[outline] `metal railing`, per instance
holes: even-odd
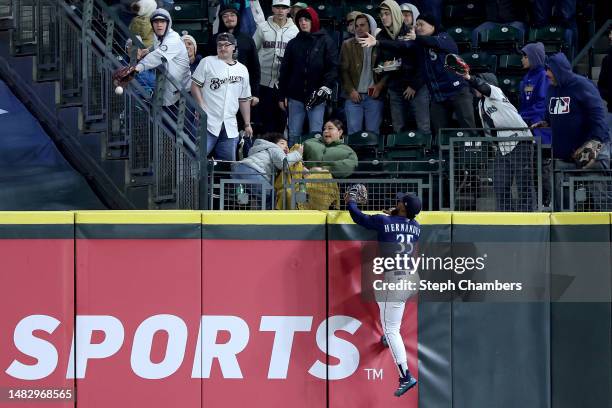
[[[608,30],[612,25],[612,19],[608,19],[592,37],[589,41],[572,61],[572,68],[574,68],[579,64],[586,58],[587,60],[587,70],[586,74],[590,79],[591,75],[591,69],[594,64],[594,48],[597,42],[603,37],[607,34]]]
[[[13,0],[0,0],[0,19],[7,20],[12,20],[14,16],[13,15]]]
[[[397,201],[397,193],[413,192],[423,199],[423,209],[433,210],[434,177],[436,173],[421,171],[406,171],[401,169],[406,162],[396,161],[377,161],[376,165],[380,167],[381,171],[356,171],[346,178],[337,178],[325,171],[295,171],[286,166],[275,174],[261,174],[254,170],[232,171],[231,166],[239,162],[216,161],[210,160],[209,165],[210,184],[212,192],[209,205],[210,209],[229,210],[299,209],[322,210],[336,209],[341,210],[346,209],[343,198],[347,188],[354,184],[364,184],[368,191],[368,203],[360,206],[363,210],[374,211],[394,207]],[[372,162],[358,162],[359,167]],[[316,162],[318,167],[327,163]],[[308,168],[310,163],[305,161],[304,165]],[[392,168],[394,171],[382,170]]]
[[[481,138],[450,138],[449,159],[450,171],[449,175],[451,210],[468,211],[532,212],[542,208],[542,171],[541,148],[538,140],[530,137],[483,137]]]
[[[35,56],[36,80],[59,80],[59,102],[65,106],[81,106],[82,131],[104,132],[102,151],[105,159],[127,160],[127,185],[149,185],[151,208],[172,208],[207,209],[208,181],[206,163],[206,115],[195,103],[188,91],[177,85],[178,81],[168,75],[163,65],[156,69],[156,86],[152,93],[133,79],[122,95],[115,95],[111,77],[114,71],[134,60],[137,48],[145,48],[102,0],[87,0],[76,2],[59,0],[0,0],[0,18],[11,16],[14,20],[11,45],[14,56],[30,50]],[[177,86],[179,101],[173,106],[163,106],[162,95],[165,86]],[[128,38],[134,45],[130,56],[125,48]]]
[[[558,180],[557,193],[555,209],[559,211],[586,212],[591,212],[612,211],[612,170],[559,170],[555,169],[555,176]]]
[[[36,26],[37,13],[36,0],[21,0],[14,1],[12,6],[13,18],[16,29],[11,32],[11,46],[12,52],[16,55],[28,55],[34,53],[37,39]]]
[[[491,130],[480,128],[445,128],[438,131],[439,155],[438,179],[439,183],[439,208],[458,211],[541,211],[545,209],[543,205],[543,171],[542,148],[539,138],[514,136],[504,137],[499,134],[528,131],[528,128],[498,128]],[[491,136],[491,132],[495,132],[496,136]]]

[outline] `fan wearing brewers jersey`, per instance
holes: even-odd
[[[534,190],[532,173],[534,166],[532,141],[509,141],[497,143],[497,150],[494,165],[494,177],[493,181],[496,198],[496,211],[517,211],[528,212],[534,210]],[[499,87],[496,76],[491,73],[485,73],[472,76],[468,73],[463,76],[479,99],[478,110],[484,129],[492,129],[487,133],[498,138],[509,137],[532,137],[531,131],[516,109],[510,102]],[[518,194],[517,200],[512,198],[512,186],[514,180]],[[514,128],[518,130],[495,131],[495,128]]]
[[[382,257],[391,258],[399,254],[411,256],[417,252],[416,248],[420,235],[420,224],[414,219],[420,212],[422,207],[421,200],[415,195],[408,193],[398,193],[396,207],[385,215],[367,215],[360,211],[357,205],[356,199],[347,192],[344,198],[347,208],[352,219],[355,223],[367,229],[376,231],[379,247],[379,253]],[[384,334],[383,339],[388,345],[393,359],[398,368],[399,374],[399,385],[394,395],[399,397],[415,386],[418,382],[411,374],[408,367],[406,348],[400,333],[400,329],[407,300],[416,293],[416,290],[375,289],[375,297],[380,310],[381,323]],[[384,282],[389,283],[400,284],[404,281],[409,281],[416,285],[418,281],[418,274],[413,270],[394,270],[384,272]]]
[[[191,92],[196,101],[207,114],[207,155],[212,155],[219,160],[235,161],[239,133],[236,116],[239,109],[245,124],[244,130],[247,136],[252,136],[252,130],[250,118],[251,95],[249,81],[249,73],[246,67],[235,59],[235,52],[237,44],[236,38],[230,33],[221,33],[216,37],[217,55],[204,58],[199,64],[192,76]]]

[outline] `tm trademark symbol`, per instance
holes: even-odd
[[[382,368],[377,370],[378,369],[370,368],[365,368],[364,371],[366,371],[367,379],[372,381],[375,380],[382,380],[383,378],[383,370]]]

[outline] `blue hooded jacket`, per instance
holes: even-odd
[[[554,75],[557,84],[549,87],[547,98],[547,109],[545,118],[551,126],[553,134],[553,158],[570,161],[573,152],[586,141],[595,139],[606,143],[610,141],[609,132],[606,120],[606,112],[601,98],[597,89],[591,81],[572,72],[571,66],[564,53],[558,53],[548,58],[547,64]]]
[[[528,125],[544,120],[545,115],[548,89],[550,84],[546,75],[545,64],[545,52],[544,45],[539,42],[537,43],[528,44],[520,50],[525,53],[529,60],[530,66],[529,70],[520,83],[520,90],[519,113]],[[541,137],[542,143],[547,144],[551,144],[551,133],[550,129],[534,129],[534,135]]]
[[[422,46],[423,70],[432,99],[437,102],[441,102],[449,99],[458,94],[464,87],[468,86],[464,79],[451,72],[444,67],[445,59],[446,55],[450,53],[457,54],[458,50],[456,43],[446,32],[437,33],[437,29],[433,36],[416,36],[416,43]]]

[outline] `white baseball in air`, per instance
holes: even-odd
[[[114,91],[116,95],[122,95],[124,91],[123,87],[119,86],[117,86]]]

